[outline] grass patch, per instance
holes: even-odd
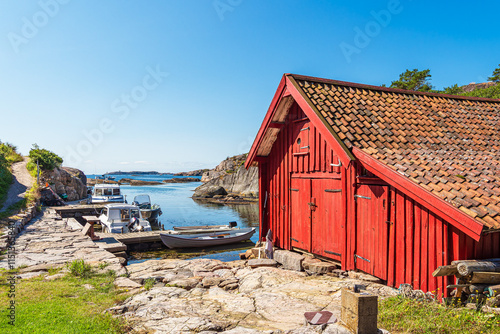
[[[94,275],[89,278],[80,278],[69,275],[57,280],[47,281],[40,277],[19,281],[16,286],[16,317],[15,326],[8,325],[7,310],[4,306],[10,303],[7,293],[9,287],[4,283],[10,271],[0,271],[0,306],[0,333],[127,333],[130,329],[122,318],[114,318],[108,314],[103,314],[104,310],[128,298],[113,286],[114,276],[102,275]],[[90,284],[94,289],[85,289],[84,284]]]
[[[91,277],[92,273],[92,269],[90,265],[86,263],[85,263],[83,259],[76,259],[67,265],[68,269],[73,276],[75,276],[83,278],[87,278]]]
[[[0,208],[2,208],[3,204],[4,203],[6,199],[7,193],[12,182],[12,175],[6,162],[4,160],[3,163],[0,155]]]
[[[500,315],[490,314],[462,308],[446,307],[436,303],[421,302],[399,296],[382,299],[379,302],[379,310],[378,323],[379,327],[388,330],[392,333],[482,333],[496,334],[500,332]]]

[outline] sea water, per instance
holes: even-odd
[[[239,227],[256,227],[256,232],[250,240],[256,244],[259,235],[258,208],[257,204],[233,204],[227,205],[210,203],[192,199],[194,189],[202,184],[201,180],[200,182],[177,183],[167,183],[160,185],[152,185],[140,186],[122,185],[120,186],[122,194],[125,195],[128,203],[132,203],[135,196],[142,194],[148,194],[151,200],[151,204],[159,204],[163,213],[159,218],[160,222],[167,231],[175,226],[206,225],[225,225],[232,221],[236,221]],[[111,176],[117,181],[123,178],[128,178],[137,180],[162,182],[164,180],[175,178],[183,178],[183,176],[163,175],[149,175],[151,174],[139,175],[120,174]],[[208,258],[219,259],[223,261],[230,261],[238,259],[240,251],[229,251],[220,253],[208,254],[201,257]],[[88,175],[87,178],[95,178],[95,175]],[[128,261],[131,263],[135,261]]]

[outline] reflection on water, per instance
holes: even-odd
[[[201,182],[193,182],[189,183],[173,183],[154,186],[139,186],[121,185],[122,192],[126,197],[128,203],[132,202],[135,196],[142,194],[148,194],[153,204],[159,204],[162,210],[163,215],[159,217],[160,222],[167,230],[177,226],[204,225],[216,225],[227,224],[231,221],[236,221],[239,227],[255,227],[257,230],[250,240],[255,244],[258,240],[258,228],[259,224],[258,219],[258,206],[256,203],[246,204],[232,204],[226,205],[211,203],[204,201],[195,201],[191,197],[195,188],[202,184]],[[227,250],[222,253],[210,254],[208,256],[226,261],[230,258],[233,259],[238,259],[238,251],[234,256],[234,252]],[[164,175],[160,176],[154,175],[147,175],[146,177],[140,176],[132,178],[151,181],[160,181],[171,178],[173,176]],[[121,178],[131,176],[115,175],[117,180]],[[159,255],[156,251],[152,258],[157,258]]]
[[[259,212],[257,203],[241,204],[223,204],[208,202],[204,200],[197,199],[193,199],[194,202],[199,205],[204,207],[209,208],[216,210],[220,209],[223,210],[226,208],[230,208],[238,214],[242,222],[245,226],[258,228],[259,224]]]

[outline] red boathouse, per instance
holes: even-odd
[[[452,260],[500,257],[500,100],[456,96],[400,90],[289,74],[284,74],[247,158],[246,167],[259,166],[259,196],[261,237],[270,229],[274,232],[276,247],[289,250],[297,249],[338,261],[344,270],[360,270],[378,277],[395,287],[402,283],[412,284],[415,289],[445,291],[446,284],[451,284],[446,277],[433,278],[431,274],[438,266],[450,264]]]

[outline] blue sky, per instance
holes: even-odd
[[[88,174],[117,170],[153,170],[173,172],[213,167],[226,157],[248,151],[283,73],[293,73],[375,85],[388,84],[407,69],[430,69],[435,88],[486,81],[500,62],[500,37],[497,24],[499,1],[481,1],[478,5],[468,1],[333,1],[211,0],[185,1],[154,0],[144,1],[51,0],[31,1],[3,0],[0,5],[0,140],[16,144],[23,154],[27,154],[33,143],[56,152],[65,159],[65,164],[82,169]]]

